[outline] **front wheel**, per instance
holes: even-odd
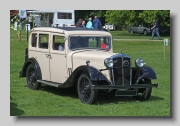
[[[132,97],[138,100],[143,101],[144,101],[149,99],[151,95],[152,89],[152,87],[147,87],[149,88],[139,88],[136,96],[134,96]],[[143,81],[141,81],[141,83],[148,84],[152,84],[150,79],[146,79]]]
[[[143,34],[146,35],[147,35],[147,30],[144,30]]]
[[[31,89],[35,90],[39,90],[40,86],[41,88],[41,83],[37,82],[36,74],[36,70],[34,66],[35,65],[30,64],[27,69],[26,75],[26,79],[28,87]]]
[[[134,33],[132,29],[131,28],[130,32],[132,35]]]
[[[78,95],[82,103],[91,104],[95,103],[97,99],[98,93],[98,91],[96,90],[92,90],[92,83],[89,78],[89,76],[85,74],[81,74],[78,80],[77,87]]]

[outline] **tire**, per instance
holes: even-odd
[[[92,90],[92,83],[89,78],[89,76],[83,73],[84,74],[81,74],[78,80],[77,87],[78,96],[81,102],[87,104],[94,104],[96,102],[98,95],[98,90]]]
[[[26,74],[26,79],[28,87],[33,90],[39,90],[40,86],[41,88],[41,83],[37,82],[36,71],[35,67],[31,64],[30,64],[27,69]]]
[[[146,35],[147,35],[147,30],[144,30],[143,34]]]
[[[132,29],[130,30],[130,34],[133,34],[134,33]]]
[[[148,87],[150,88],[139,88],[137,94],[137,96],[133,96],[133,98],[134,98],[141,101],[145,101],[149,99],[151,95],[152,89],[152,87]],[[150,79],[146,79],[143,81],[141,81],[140,85],[141,83],[148,84],[152,84]]]

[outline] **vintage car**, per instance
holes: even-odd
[[[73,86],[77,87],[77,91],[79,99],[82,103],[91,104],[96,103],[98,96],[98,92],[102,91],[113,94],[116,96],[131,96],[134,98],[142,101],[147,100],[150,98],[153,87],[158,87],[158,83],[152,84],[151,80],[156,78],[156,74],[152,68],[146,65],[145,61],[141,58],[137,58],[134,65],[132,64],[131,57],[127,55],[122,52],[118,53],[113,53],[112,38],[111,33],[99,30],[90,29],[75,27],[38,27],[31,30],[29,39],[28,48],[25,49],[25,61],[21,71],[19,77],[26,77],[26,81],[29,88],[35,90],[40,90],[41,84],[45,84],[59,88],[68,88]]]

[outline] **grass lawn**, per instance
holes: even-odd
[[[137,101],[131,97],[122,97],[108,96],[100,95],[98,99],[97,104],[89,105],[81,103],[78,97],[77,92],[71,89],[60,89],[53,87],[51,87],[43,84],[41,89],[36,91],[34,90],[30,90],[27,86],[25,78],[19,78],[19,72],[23,66],[24,60],[24,52],[27,44],[26,32],[22,30],[21,41],[17,41],[17,33],[11,29],[10,34],[10,116],[158,116],[170,116],[171,111],[170,110],[170,45],[166,47],[166,58],[164,61],[164,48],[163,41],[159,41],[161,42],[146,40],[148,41],[113,41],[114,52],[118,53],[122,49],[124,53],[130,55],[132,58],[132,63],[134,66],[134,60],[139,57],[143,58],[149,66],[151,66],[155,70],[158,79],[152,81],[160,83],[158,88],[153,88],[152,94],[149,100],[144,102]],[[140,39],[146,36],[135,35],[131,36],[129,34],[126,36],[123,31],[112,31],[114,39],[116,36],[124,38]]]
[[[150,40],[151,36],[151,34],[146,35],[135,33],[132,35],[127,31],[111,31],[109,32],[113,35],[113,39],[145,39]],[[166,38],[170,40],[170,36],[166,35],[162,35],[160,34],[162,40],[164,40]],[[157,36],[155,33],[154,38],[154,40],[157,40]]]

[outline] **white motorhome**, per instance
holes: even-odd
[[[32,11],[27,11],[27,14],[31,14],[34,15],[35,19],[35,23],[37,26],[38,27],[63,27],[61,26],[68,27],[75,27],[75,11],[73,10],[34,10]]]

